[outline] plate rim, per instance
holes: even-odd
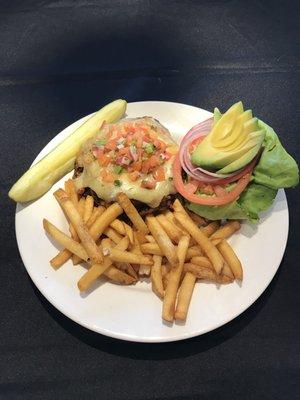
[[[287,246],[289,231],[289,209],[286,195],[284,189],[279,189],[274,204],[279,193],[282,193],[286,206],[287,219],[286,220],[287,228],[285,233],[284,242],[277,267],[274,269],[263,289],[255,298],[251,299],[250,304],[246,305],[228,318],[221,319],[213,328],[209,327],[205,328],[200,331],[185,332],[174,337],[141,337],[137,335],[122,333],[118,333],[104,328],[100,328],[96,325],[92,325],[84,321],[82,321],[57,302],[54,297],[48,296],[46,290],[36,281],[30,268],[27,268],[25,261],[25,256],[22,254],[20,233],[17,226],[18,222],[17,219],[18,211],[22,210],[23,205],[17,202],[15,213],[15,231],[18,248],[23,264],[30,278],[39,292],[55,309],[74,322],[86,329],[105,336],[124,341],[143,343],[160,343],[175,342],[200,336],[213,331],[227,324],[245,312],[249,308],[255,304],[269,286],[276,274],[280,266]],[[95,113],[90,113],[69,124],[54,136],[41,150],[37,155],[31,165],[33,165],[43,157],[46,149],[51,146],[52,142],[56,141],[59,136],[61,136],[66,129],[70,129],[72,125],[79,124]],[[184,103],[155,100],[143,101],[130,102],[127,104],[158,103],[172,104],[191,107],[212,114],[212,113],[199,107]]]

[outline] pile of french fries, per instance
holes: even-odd
[[[162,317],[165,321],[186,320],[191,299],[196,281],[210,281],[219,284],[227,284],[243,278],[242,264],[226,239],[240,229],[240,222],[230,221],[222,225],[219,221],[208,221],[186,210],[177,198],[173,204],[172,209],[155,216],[148,215],[143,219],[127,196],[123,193],[118,194],[116,202],[106,207],[95,206],[93,196],[79,198],[71,179],[66,181],[64,189],[58,189],[54,194],[68,221],[70,234],[65,234],[46,219],[43,220],[44,229],[56,242],[62,246],[62,250],[49,262],[56,270],[71,258],[74,265],[84,262],[88,269],[78,281],[78,287],[81,292],[91,291],[96,280],[103,277],[117,284],[129,285],[134,284],[142,277],[150,277],[153,292],[162,300]],[[131,224],[122,221],[122,213],[126,214]]]

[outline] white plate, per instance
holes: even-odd
[[[214,284],[204,283],[197,283],[191,304],[187,321],[184,325],[175,323],[172,327],[161,321],[161,301],[151,292],[150,283],[142,282],[130,287],[124,287],[99,281],[97,288],[87,295],[81,295],[77,288],[77,282],[85,270],[82,266],[74,267],[70,261],[56,272],[49,266],[49,260],[57,253],[57,249],[43,231],[42,221],[44,217],[63,229],[67,228],[64,217],[52,194],[67,178],[63,178],[43,197],[25,207],[18,204],[16,214],[16,232],[19,249],[25,266],[33,282],[50,303],[68,317],[85,327],[96,332],[119,339],[142,342],[164,342],[185,339],[208,332],[225,324],[246,310],[264,291],[276,273],[284,253],[288,232],[288,209],[284,191],[280,190],[272,208],[262,219],[257,227],[243,222],[241,232],[233,237],[231,242],[242,262],[244,269],[244,282],[240,285],[236,283],[219,287]],[[128,104],[127,113],[129,117],[135,117],[148,115],[156,118],[171,131],[178,140],[193,126],[211,115],[208,111],[183,104],[153,101],[132,103]],[[36,162],[58,143],[72,132],[75,127],[82,123],[83,118],[62,131],[45,147],[35,160]]]

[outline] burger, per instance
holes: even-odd
[[[152,212],[167,209],[174,200],[177,192],[174,186],[172,169],[175,157],[178,152],[178,146],[171,136],[169,131],[154,118],[148,116],[139,118],[126,118],[112,124],[104,123],[96,136],[84,143],[76,159],[73,179],[78,192],[84,195],[92,195],[97,204],[108,204],[115,201],[118,193],[123,192],[129,197],[142,215]]]

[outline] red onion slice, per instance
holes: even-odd
[[[234,177],[240,174],[247,166],[233,173],[229,174],[217,174],[206,170],[200,167],[193,165],[190,158],[189,149],[190,144],[196,140],[206,136],[210,133],[212,127],[213,119],[214,118],[210,118],[196,125],[190,129],[183,139],[180,145],[179,154],[180,162],[183,169],[188,175],[197,180],[205,183],[209,183],[216,184],[222,181],[230,180],[231,182],[234,181]]]

